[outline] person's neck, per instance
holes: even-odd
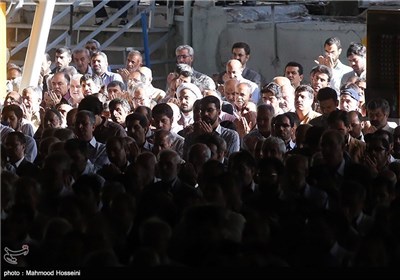
[[[188,111],[190,112],[182,112],[182,113],[185,117],[192,116],[193,116],[193,111]]]
[[[308,115],[311,110],[296,110],[296,112],[298,116],[300,121],[303,121],[306,116]]]
[[[218,127],[220,123],[219,124],[218,118],[214,123],[213,125],[212,123],[212,127],[213,131]]]

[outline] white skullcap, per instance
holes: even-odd
[[[177,89],[176,94],[179,99],[180,96],[180,92],[185,89],[189,89],[191,92],[195,94],[196,98],[196,99],[200,99],[204,97],[203,96],[200,90],[195,84],[189,83],[182,83]]]

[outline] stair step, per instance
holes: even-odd
[[[32,24],[24,23],[9,23],[8,25],[7,23],[7,28],[27,29],[31,29],[32,28]],[[159,33],[168,32],[169,28],[165,27],[157,27],[153,28],[149,28],[147,33]],[[68,25],[52,25],[51,30],[62,30],[66,31],[70,28],[69,27]],[[99,26],[91,26],[85,25],[87,26],[80,26],[79,29],[81,31],[94,31],[99,28],[97,27]],[[119,31],[122,27],[114,27],[113,26],[104,28],[105,33],[106,32],[115,32]],[[141,27],[132,27],[125,31],[128,32],[139,33],[143,32]]]

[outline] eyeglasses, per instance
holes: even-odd
[[[177,55],[176,58],[178,59],[182,58],[185,59],[192,56],[188,55]]]

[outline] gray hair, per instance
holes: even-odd
[[[266,138],[263,144],[263,148],[262,148],[264,151],[264,147],[275,144],[277,144],[280,152],[283,154],[287,153],[286,152],[286,146],[284,141],[280,138],[273,136],[269,136],[271,137]]]
[[[194,50],[191,46],[187,45],[181,45],[177,47],[175,51],[176,54],[180,51],[184,49],[187,49],[189,53],[189,55],[193,57],[194,55]]]

